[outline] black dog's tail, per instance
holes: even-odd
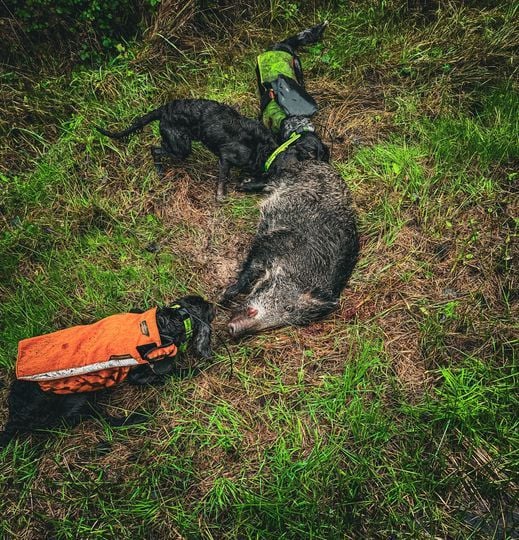
[[[138,131],[142,129],[148,124],[154,121],[161,119],[162,115],[163,107],[160,107],[143,116],[138,118],[127,128],[121,131],[115,132],[111,132],[100,127],[96,125],[96,129],[102,134],[115,139],[119,139],[124,138],[134,132]]]
[[[284,45],[288,47],[294,51],[299,47],[313,44],[317,42],[322,38],[324,31],[328,25],[328,21],[324,21],[324,22],[311,27],[304,30],[295,35],[288,38],[280,42],[276,45]]]

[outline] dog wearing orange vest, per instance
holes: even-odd
[[[214,307],[199,296],[185,296],[171,306],[114,315],[92,324],[74,327],[20,341],[16,366],[16,379],[11,385],[8,398],[9,412],[4,431],[0,433],[0,448],[6,446],[12,438],[20,434],[54,427],[62,421],[73,426],[85,419],[101,415],[112,425],[117,426],[144,422],[145,416],[134,413],[125,418],[113,417],[101,411],[98,404],[99,394],[124,381],[134,385],[159,384],[175,371],[177,354],[190,348],[199,357],[206,359],[211,358],[211,323],[214,317]]]

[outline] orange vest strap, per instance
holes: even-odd
[[[144,359],[150,361],[155,361],[165,358],[163,357],[175,356],[177,353],[177,347],[175,344],[171,344],[163,347],[158,347],[150,351],[143,356]]]

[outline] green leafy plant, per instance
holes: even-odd
[[[28,0],[21,2],[10,0],[5,3],[9,13],[16,21],[26,39],[26,45],[37,49],[59,43],[61,49],[76,51],[82,61],[97,57],[102,53],[117,50],[122,40],[133,36],[138,32],[141,21],[147,14],[151,13],[160,0],[148,0],[144,2],[132,0]]]

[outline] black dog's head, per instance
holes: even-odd
[[[328,148],[315,133],[310,131],[304,133],[293,143],[285,150],[278,154],[270,166],[268,172],[261,174],[257,174],[254,179],[243,181],[238,187],[239,191],[250,192],[258,192],[263,190],[269,183],[273,179],[285,171],[290,169],[299,162],[310,160],[329,162],[330,157],[330,153]]]
[[[273,162],[269,169],[269,176],[274,177],[280,174],[285,170],[290,169],[295,163],[308,160],[312,160],[328,162],[330,157],[330,153],[328,148],[314,132],[304,132],[298,140],[292,144],[284,151],[279,154]]]
[[[180,298],[174,305],[178,305],[189,314],[191,320],[192,330],[192,337],[188,345],[194,347],[195,354],[204,359],[208,359],[212,357],[211,342],[211,323],[215,315],[215,310],[213,305],[199,296],[190,295]],[[173,342],[179,346],[186,342],[186,332],[184,324],[182,311],[174,307],[166,307],[157,309],[157,323],[163,344]]]
[[[330,152],[328,148],[314,132],[306,132],[296,141],[295,145],[298,161],[312,160],[329,162],[330,156]]]

